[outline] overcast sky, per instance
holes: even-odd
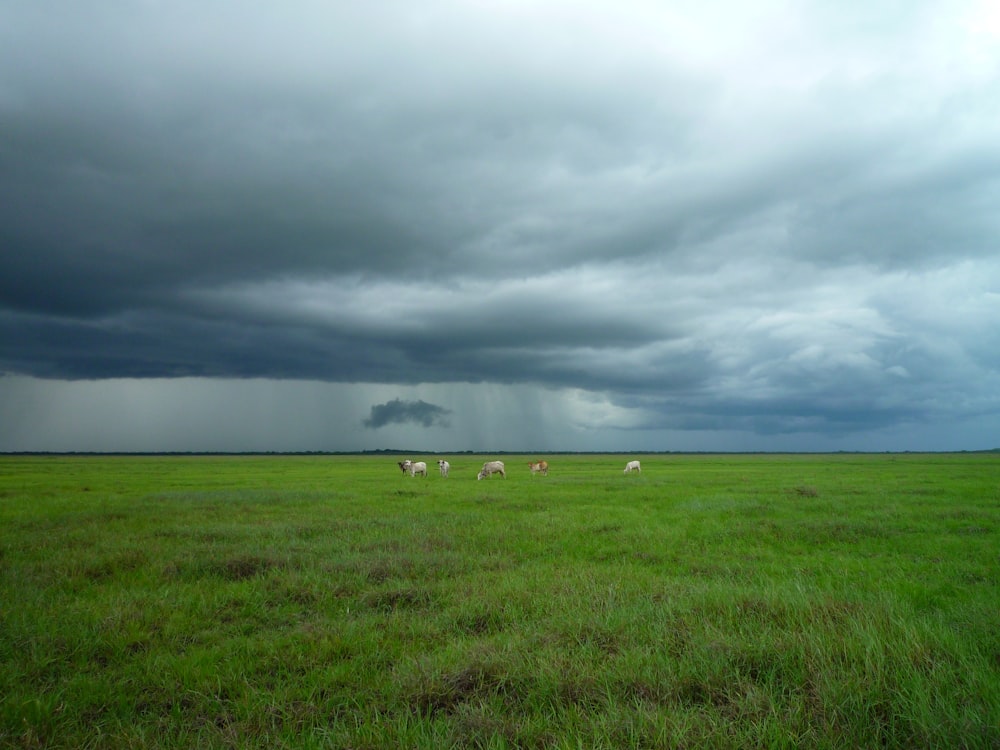
[[[268,3],[190,0],[0,0],[0,450],[415,450],[954,450],[1000,448],[1000,5],[987,1],[753,2],[730,0],[594,3],[504,0]]]

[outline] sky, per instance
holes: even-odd
[[[0,0],[0,451],[829,451],[982,450],[1000,446],[1000,4],[978,0],[587,2],[492,0],[232,2],[228,0]]]

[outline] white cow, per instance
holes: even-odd
[[[547,476],[548,470],[548,463],[544,460],[528,463],[532,477],[536,473],[540,473],[544,476]]]
[[[624,470],[624,473],[629,473],[633,471],[641,473],[641,468],[639,460],[633,460],[628,462]]]
[[[418,462],[410,462],[409,470],[411,478],[421,473],[426,479],[427,475],[427,466],[425,462],[422,461]]]
[[[439,469],[441,476],[447,478],[449,473],[450,467],[450,463],[446,460],[438,460]]]
[[[500,461],[489,461],[484,464],[477,477],[478,481],[489,477],[496,473],[500,474],[502,478],[506,478],[504,463]]]

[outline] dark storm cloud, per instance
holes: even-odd
[[[453,2],[366,4],[294,2],[278,8],[143,2],[69,4],[43,1],[7,5],[0,21],[0,372],[64,379],[185,377],[306,379],[342,383],[525,383],[608,394],[610,402],[642,413],[631,424],[651,428],[851,431],[957,414],[996,412],[997,302],[1000,183],[1000,117],[996,19],[988,7],[874,4],[833,13],[822,2],[751,10],[725,1],[697,9],[643,2],[584,10],[555,3],[490,5]]]
[[[378,429],[389,424],[415,423],[427,428],[437,424],[444,427],[450,426],[446,416],[451,412],[446,408],[420,400],[416,401],[403,401],[397,398],[385,403],[371,406],[371,415],[363,421],[365,427],[371,429]]]

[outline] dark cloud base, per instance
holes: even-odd
[[[397,398],[383,404],[372,405],[370,417],[362,421],[367,429],[378,429],[390,424],[415,423],[427,428],[437,425],[448,428],[449,424],[446,418],[451,412],[443,407],[420,400],[414,401],[403,401]]]

